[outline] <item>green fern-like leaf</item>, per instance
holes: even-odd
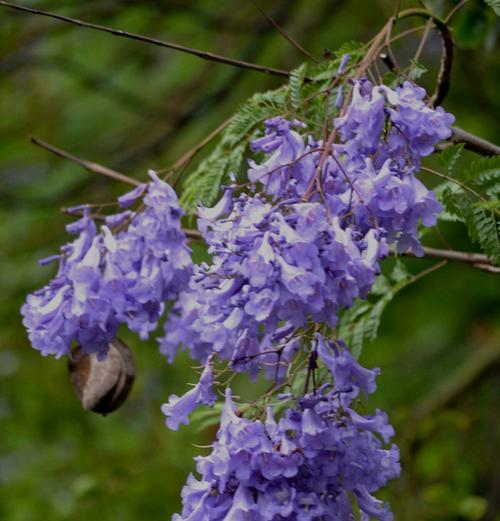
[[[443,221],[457,222],[456,221],[464,222],[463,210],[469,203],[464,193],[457,185],[450,182],[444,183],[434,190],[436,196],[443,206],[445,210],[438,215],[438,218]]]
[[[485,0],[485,3],[490,7],[491,7],[498,17],[499,15],[500,17],[500,0]]]
[[[275,91],[271,91],[264,93],[258,93],[245,102],[238,110],[233,117],[230,123],[223,133],[222,141],[229,146],[234,146],[249,136],[253,129],[267,119],[278,114],[285,112],[285,104],[287,89],[282,88]]]
[[[227,172],[237,175],[240,171],[244,156],[246,148],[246,143],[240,143],[233,149],[231,154],[228,159],[227,168]]]
[[[500,196],[500,156],[494,156],[496,157],[485,158],[478,160],[471,164],[466,173],[467,179],[467,183],[475,189],[480,191],[492,199],[498,199]]]
[[[455,220],[460,220],[466,224],[469,236],[474,242],[478,243],[481,248],[495,264],[500,264],[499,208],[500,182],[500,156],[489,158],[485,158],[470,164],[466,171],[463,186],[448,181],[440,186],[434,191],[445,208],[447,216]],[[456,154],[451,151],[444,159],[443,163],[449,168],[457,159]],[[468,186],[473,192],[464,188]]]
[[[307,72],[307,64],[303,63],[302,65],[292,71],[291,73],[289,82],[291,103],[294,109],[298,109],[302,100],[302,89]]]
[[[467,215],[466,222],[469,232],[470,237],[480,245],[483,250],[491,259],[495,264],[500,264],[500,247],[499,224],[496,219],[494,213],[483,208],[475,206],[471,210]]]
[[[198,203],[209,205],[214,202],[218,194],[222,180],[224,177],[229,160],[229,156],[223,153],[222,146],[218,146],[209,157],[202,161],[198,167],[189,177],[186,182],[186,186],[181,197],[181,204],[188,214],[193,214]]]
[[[352,40],[342,44],[338,49],[334,51],[334,55],[336,59],[340,60],[344,54],[350,54],[350,61],[356,61],[363,56],[364,52],[366,48],[366,44],[362,42],[354,40]]]
[[[184,190],[181,197],[181,203],[188,214],[193,215],[199,202],[207,206],[214,203],[220,191],[220,187],[230,172],[237,174],[241,166],[248,142],[255,134],[255,129],[266,119],[285,112],[285,102],[287,94],[287,88],[281,88],[276,90],[256,94],[244,103],[235,114],[231,121],[222,134],[219,143],[208,157],[201,162],[197,168],[184,182]]]
[[[457,162],[461,156],[464,148],[464,144],[460,143],[446,148],[439,154],[439,160],[444,167],[446,168],[448,176],[452,176]]]

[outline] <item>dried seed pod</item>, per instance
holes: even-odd
[[[84,410],[90,410],[105,415],[117,409],[126,399],[130,391],[135,378],[135,365],[131,351],[123,342],[116,338],[110,342],[107,357],[103,360],[98,360],[97,355],[85,353],[79,345],[73,349],[69,362],[70,379],[76,393],[82,404]]]

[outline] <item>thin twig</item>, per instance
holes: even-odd
[[[437,79],[435,92],[431,97],[431,104],[434,106],[440,105],[446,96],[450,86],[451,71],[453,62],[454,48],[453,39],[449,28],[444,20],[424,9],[408,9],[399,13],[396,18],[397,21],[410,17],[422,17],[427,19],[431,19],[433,23],[438,30],[441,37],[443,50],[442,55],[440,68]]]
[[[64,22],[126,38],[135,40],[193,55],[201,59],[218,62],[267,74],[284,77],[290,77],[289,71],[263,66],[243,61],[188,47],[182,45],[135,33],[125,31],[76,19],[50,12],[23,6],[2,0],[0,0],[0,5],[12,9],[59,20]]]
[[[142,183],[121,173],[91,161],[86,160],[65,151],[34,137],[31,137],[31,142],[36,145],[60,157],[71,161],[78,164],[89,171],[101,175],[117,180],[135,187],[141,185]]]
[[[313,56],[303,47],[276,22],[273,17],[272,17],[265,12],[255,0],[252,0],[252,2],[257,9],[276,30],[290,43],[303,54],[308,58],[316,63],[320,62]]]
[[[222,130],[228,126],[232,119],[232,115],[231,117],[222,122],[220,125],[211,132],[201,141],[194,146],[183,154],[173,165],[164,169],[156,170],[160,174],[172,172],[176,170],[182,166],[191,159],[204,147],[218,135]]]
[[[433,248],[423,246],[424,257],[420,258],[428,258],[443,259],[449,261],[460,262],[468,264],[474,267],[490,273],[500,274],[500,267],[492,264],[487,256],[483,254],[444,249]],[[415,257],[414,253],[408,252],[404,252],[403,256]]]
[[[413,283],[415,282],[446,265],[449,261],[447,259],[443,259],[443,260],[437,263],[422,271],[411,277],[409,283]]]
[[[385,37],[385,46],[387,50],[387,53],[393,63],[396,70],[400,69],[397,59],[392,49],[391,43],[393,26],[396,20],[397,13],[399,12],[399,5],[395,16],[392,16],[389,20],[387,30]]]
[[[446,17],[444,21],[448,24],[457,11],[461,9],[469,0],[462,0],[461,2],[454,7]]]
[[[485,202],[489,202],[483,196],[467,185],[463,183],[452,177],[430,168],[422,166],[421,169],[423,171],[434,175],[441,178],[458,185],[459,186],[472,194],[482,201]]]
[[[425,29],[421,39],[418,47],[414,56],[414,61],[418,62],[424,49],[431,29],[433,24],[432,19],[429,18],[426,23]]]

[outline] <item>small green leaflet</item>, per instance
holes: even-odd
[[[307,64],[303,63],[302,65],[292,71],[290,77],[289,83],[290,89],[290,94],[291,102],[292,106],[295,110],[299,108],[302,100],[302,92],[301,92],[307,72]]]
[[[500,216],[499,205],[500,183],[500,157],[485,158],[472,162],[465,172],[463,186],[449,181],[443,183],[435,189],[435,193],[447,211],[439,217],[443,220],[458,220],[464,222],[471,240],[477,243],[488,257],[496,264],[500,264]],[[442,162],[451,174],[460,152],[456,147],[450,147],[450,152],[444,151],[441,155]],[[464,186],[468,187],[473,191],[467,190]]]
[[[409,79],[411,80],[415,80],[419,79],[422,75],[426,73],[428,70],[425,66],[416,60],[414,59],[410,59],[410,66],[407,74]]]
[[[223,406],[222,402],[218,402],[212,407],[198,408],[191,414],[190,421],[195,427],[197,432],[201,432],[207,428],[212,427],[218,425],[220,421],[220,417]]]
[[[446,147],[438,156],[440,163],[446,168],[448,176],[452,176],[457,162],[461,156],[464,148],[464,144],[458,144]]]

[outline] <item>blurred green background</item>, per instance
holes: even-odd
[[[280,85],[279,79],[57,22],[0,8],[0,219],[0,279],[2,298],[0,317],[0,519],[7,521],[119,520],[163,521],[180,508],[180,488],[193,465],[192,458],[214,435],[213,429],[182,428],[178,433],[167,430],[159,407],[171,393],[180,393],[193,378],[187,357],[180,357],[174,366],[168,366],[153,341],[145,344],[126,332],[121,335],[135,351],[139,374],[131,396],[123,407],[106,418],[83,412],[70,387],[65,360],[43,358],[29,346],[18,311],[26,293],[44,284],[52,274],[51,267],[38,267],[36,260],[52,253],[65,241],[64,224],[69,220],[59,212],[61,206],[112,200],[125,187],[91,174],[28,143],[30,135],[143,180],[147,169],[167,166],[221,122],[251,93]],[[500,299],[500,278],[463,265],[449,264],[401,292],[385,313],[378,340],[365,347],[361,362],[384,370],[373,403],[388,410],[397,431],[396,441],[402,449],[403,476],[383,492],[392,502],[396,520],[500,520],[500,472],[497,459],[500,448]],[[24,4],[286,70],[297,66],[304,58],[265,20],[250,0],[24,0]],[[459,126],[495,141],[500,137],[500,97],[499,24],[492,10],[479,1],[470,0],[452,21],[458,48],[451,89],[444,108],[456,114]],[[260,5],[316,57],[348,40],[369,40],[395,9],[392,0],[268,0]],[[432,36],[422,59],[430,69],[421,82],[431,88],[440,53],[439,38]],[[473,250],[459,224],[439,229],[453,248]],[[401,60],[413,56],[419,38],[407,38],[396,49]],[[426,2],[437,13],[447,13],[458,1]],[[433,263],[416,259],[408,264],[414,274]],[[436,234],[429,234],[427,244],[443,245]],[[402,8],[422,4],[403,0]],[[399,31],[422,21],[402,23]]]

